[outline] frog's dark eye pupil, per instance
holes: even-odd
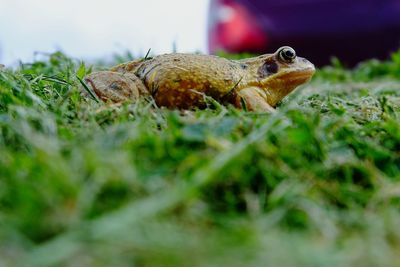
[[[279,52],[279,56],[281,60],[288,63],[293,62],[296,57],[296,53],[295,53],[294,49],[293,49],[289,47],[283,47]]]
[[[284,53],[284,57],[287,58],[294,58],[294,54],[295,55],[292,50],[284,50],[283,53]]]

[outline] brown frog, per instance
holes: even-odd
[[[92,73],[86,76],[84,80],[100,99],[113,102],[134,101],[143,96],[152,96],[158,106],[181,109],[204,108],[206,104],[206,96],[211,97],[222,104],[231,104],[238,108],[254,111],[272,111],[276,104],[298,86],[310,80],[315,71],[314,65],[307,60],[296,56],[295,50],[287,46],[279,48],[274,54],[265,54],[257,57],[239,60],[230,60],[215,56],[177,53],[160,55],[153,58],[146,58],[122,64],[112,68],[108,71],[101,71]]]

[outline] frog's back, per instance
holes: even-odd
[[[215,56],[186,54],[176,54],[161,55],[148,60],[143,61],[134,71],[136,75],[140,78],[153,96],[158,104],[162,106],[184,108],[204,105],[204,94],[217,99],[221,98],[234,88],[236,84],[240,81],[241,73],[240,65],[236,62]]]

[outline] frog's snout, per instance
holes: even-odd
[[[296,61],[298,69],[303,70],[303,71],[308,73],[312,76],[315,72],[316,70],[315,65],[305,58],[299,57],[298,56]]]

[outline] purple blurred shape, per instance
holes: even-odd
[[[221,49],[231,53],[246,52],[264,53],[273,51],[284,44],[294,47],[299,55],[306,57],[318,65],[328,64],[332,56],[336,56],[348,65],[353,65],[362,60],[370,58],[385,58],[400,47],[400,0],[277,0],[273,1],[265,0],[212,0],[210,5],[209,34],[209,48],[212,53]],[[256,29],[256,33],[249,37],[243,31],[247,29]],[[220,15],[225,13],[227,9],[231,14],[225,18]],[[235,46],[230,45],[234,40]],[[229,38],[232,34],[236,38]],[[245,23],[248,27],[242,27]],[[257,45],[252,44],[256,41]]]

